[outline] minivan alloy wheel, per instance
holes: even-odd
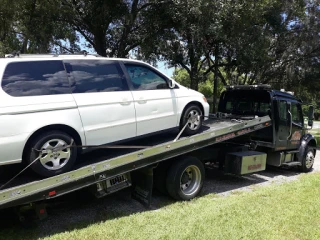
[[[200,114],[197,110],[193,110],[189,112],[188,117],[188,125],[191,130],[196,130],[201,123]]]
[[[46,131],[32,138],[26,150],[24,160],[31,165],[32,170],[38,174],[42,176],[47,177],[55,176],[62,173],[66,172],[72,169],[77,159],[77,154],[78,150],[75,142],[73,138],[68,134],[64,132],[57,130],[53,130],[49,131]],[[36,161],[34,160],[39,159]]]
[[[64,147],[68,145],[64,140],[60,139],[52,139],[48,141],[41,147],[41,151],[42,150],[39,154],[39,159],[42,165],[49,170],[57,170],[63,167],[67,164],[69,160],[71,155],[71,151],[70,147],[66,148]]]
[[[180,130],[184,128],[185,126],[184,133],[186,135],[193,135],[199,132],[201,128],[203,120],[203,113],[198,105],[192,104],[188,106],[187,106],[185,110],[183,112],[180,123]]]

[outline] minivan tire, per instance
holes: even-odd
[[[193,135],[199,132],[202,126],[203,120],[203,114],[200,108],[196,105],[191,105],[187,107],[182,116],[182,117],[180,125],[180,130],[184,128],[184,127],[187,123],[190,117],[190,116],[194,114],[199,116],[199,119],[194,121],[194,122],[187,125],[183,133],[188,136]]]
[[[27,150],[26,158],[27,164],[32,163],[36,158],[40,157],[40,159],[36,160],[30,167],[33,171],[40,175],[44,177],[49,177],[61,174],[68,171],[73,167],[75,162],[77,158],[77,148],[74,139],[69,135],[61,131],[50,131],[41,134],[33,139],[30,144]],[[48,150],[49,152],[41,154],[40,150]],[[68,148],[62,148],[71,144],[72,142],[72,146]],[[50,150],[56,147],[56,150],[52,151]]]

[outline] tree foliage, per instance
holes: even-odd
[[[210,72],[207,76],[206,80],[199,83],[198,91],[199,90],[208,100],[212,99],[213,95],[214,73]],[[190,77],[188,73],[185,69],[181,68],[176,68],[173,73],[173,79],[179,83],[184,86],[190,86],[191,81]],[[225,86],[220,82],[219,81],[218,88],[218,94],[219,96],[224,89],[225,91]]]

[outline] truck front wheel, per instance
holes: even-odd
[[[167,175],[166,182],[166,187],[168,192],[171,197],[177,200],[189,200],[197,196],[200,191],[201,191],[203,184],[205,176],[205,171],[203,163],[198,159],[194,157],[188,156],[190,157],[183,158],[175,162],[170,168]]]
[[[302,165],[298,168],[300,168],[300,171],[305,172],[310,172],[312,170],[314,162],[315,154],[315,153],[314,149],[308,146],[306,149],[304,156],[301,163]]]

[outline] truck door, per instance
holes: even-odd
[[[278,136],[277,141],[277,148],[282,150],[289,149],[296,149],[300,143],[301,135],[302,137],[303,123],[303,118],[301,105],[299,102],[290,100],[278,100],[278,113],[279,111],[278,120],[278,127],[277,132]]]
[[[278,100],[278,121],[277,136],[278,134],[277,141],[277,148],[280,149],[286,149],[288,144],[288,140],[290,137],[290,124],[289,103],[285,100]]]
[[[288,106],[290,107],[289,112],[289,117],[292,119],[289,119],[289,123],[291,123],[290,130],[291,134],[288,140],[288,143],[287,148],[290,149],[297,149],[297,148],[300,144],[300,140],[302,135],[303,127],[303,117],[301,105],[299,102],[291,101]]]

